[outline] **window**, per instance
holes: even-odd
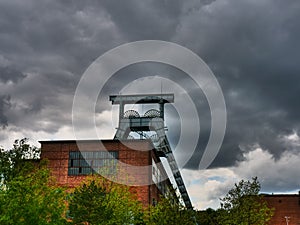
[[[166,191],[165,188],[166,184],[162,179],[162,177],[161,172],[159,168],[156,164],[156,163],[152,158],[152,180],[156,185],[159,190],[160,190],[161,194],[165,195]]]
[[[97,173],[99,172],[109,174],[115,174],[116,172],[116,167],[118,156],[118,151],[86,151],[82,152],[78,151],[71,151],[70,153],[69,151],[69,156],[68,175],[87,175]]]

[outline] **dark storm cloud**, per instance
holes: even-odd
[[[218,79],[224,92],[228,113],[228,122],[226,136],[220,153],[212,166],[231,165],[242,156],[241,146],[244,150],[256,143],[279,158],[287,148],[284,143],[279,137],[283,135],[287,135],[299,130],[299,117],[300,109],[297,103],[297,96],[300,91],[299,63],[300,53],[296,43],[299,38],[299,22],[300,17],[299,13],[300,3],[296,1],[248,1],[216,1],[209,5],[190,12],[183,19],[176,40],[197,52],[211,67]],[[196,42],[194,36],[198,37]]]
[[[81,75],[89,64],[102,53],[114,46],[119,37],[116,30],[107,13],[98,5],[97,1],[89,1],[90,4],[74,3],[62,1],[12,1],[0,1],[0,86],[1,84],[0,94],[7,94],[11,95],[12,106],[9,112],[4,113],[1,106],[1,122],[13,126],[36,130],[40,129],[54,133],[60,126],[70,124],[72,102],[77,83]],[[44,126],[38,125],[39,121],[49,117],[48,123],[52,124],[49,130]],[[4,87],[1,83],[14,82]],[[31,124],[23,121],[34,120]]]
[[[72,71],[79,69],[82,65],[86,68],[88,62],[96,57],[105,49],[109,49],[111,44],[117,36],[111,37],[114,32],[113,26],[107,14],[99,7],[97,7],[96,1],[90,1],[91,5],[86,5],[79,2],[75,4],[68,4],[63,1],[16,1],[12,1],[2,2],[0,8],[1,22],[1,52],[13,61],[18,61],[18,66],[23,65],[24,67],[33,66],[49,69],[54,67],[65,68]]]
[[[10,105],[10,98],[9,96],[1,95],[0,96],[0,129],[5,127],[8,125],[7,116],[5,114],[5,108],[9,107]]]
[[[152,39],[161,40],[169,40],[173,37],[176,32],[177,25],[179,24],[180,16],[182,8],[183,3],[179,0],[175,0],[157,1],[153,0],[147,1],[142,1],[132,0],[126,1],[126,4],[121,4],[117,1],[104,0],[101,5],[104,6],[107,11],[116,25],[128,40],[134,41],[135,40]]]
[[[0,81],[5,82],[11,81],[15,83],[16,83],[20,80],[24,79],[27,76],[25,75],[19,71],[16,70],[16,69],[8,67],[0,67]]]
[[[277,157],[281,155],[282,151],[288,149],[279,137],[299,131],[299,106],[297,99],[300,91],[299,62],[300,54],[298,42],[300,38],[299,21],[300,2],[295,0],[284,1],[276,0],[255,1],[251,0],[240,1],[230,0],[208,1],[128,1],[122,4],[116,1],[29,1],[0,1],[0,63],[3,58],[5,63],[0,64],[2,71],[0,79],[1,95],[11,95],[11,108],[7,108],[2,97],[0,103],[1,124],[5,124],[25,127],[28,129],[55,132],[63,125],[70,125],[73,96],[80,77],[91,62],[106,51],[121,44],[131,41],[147,39],[159,39],[167,41],[173,41],[189,48],[205,60],[209,65],[217,77],[223,90],[228,110],[228,122],[226,136],[220,153],[212,165],[216,167],[233,165],[243,157],[243,151],[248,151],[249,147],[257,143]],[[197,102],[197,88],[191,86],[188,80],[177,77],[176,80],[186,88],[199,107],[199,112],[204,122],[198,150],[187,166],[191,168],[197,168],[211,128],[205,123],[210,114],[201,104],[206,101]],[[129,72],[123,76],[119,76],[103,93],[115,94],[129,80],[133,80]],[[36,121],[32,124],[23,122],[30,120],[41,120],[48,118],[49,126],[42,126]],[[109,103],[99,106],[99,112],[108,108]],[[152,72],[161,73],[166,71],[153,68]],[[152,71],[151,67],[143,72]],[[179,134],[172,134],[174,139]],[[137,69],[131,73],[142,71]]]

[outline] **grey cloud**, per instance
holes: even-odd
[[[215,1],[208,5],[188,11],[183,16],[177,34],[174,40],[189,47],[198,53],[210,66],[217,77],[224,92],[228,113],[228,125],[224,143],[218,156],[212,166],[233,165],[236,160],[241,158],[243,153],[240,147],[257,143],[267,149],[278,159],[282,153],[287,148],[278,136],[293,133],[294,130],[299,130],[299,104],[297,104],[297,96],[300,90],[299,81],[299,50],[296,46],[296,41],[299,37],[299,32],[296,28],[300,17],[298,12],[300,5],[298,1],[290,1],[291,5],[281,1]]]
[[[284,151],[280,158],[275,159],[270,152],[262,149],[253,150],[253,147],[249,153],[244,153],[245,158],[243,161],[239,161],[233,169],[238,175],[246,179],[250,179],[255,174],[259,179],[262,184],[262,191],[267,192],[283,192],[287,190],[295,191],[299,189],[299,155],[298,151],[296,152]],[[251,168],[251,170],[248,169]]]
[[[5,127],[8,125],[8,121],[6,113],[6,109],[10,107],[10,97],[6,95],[0,95],[0,127],[4,128]]]
[[[104,0],[101,5],[104,6],[107,11],[118,28],[122,33],[124,37],[131,41],[137,40],[150,39],[170,40],[176,32],[176,28],[178,25],[180,17],[179,17],[183,3],[177,0],[173,1],[168,0],[164,1],[156,1],[152,0],[143,2],[136,0],[131,0],[126,2],[126,4],[121,4],[117,1]]]
[[[0,54],[2,63],[0,81],[4,82],[13,81],[13,85],[2,88],[1,92],[11,96],[12,106],[7,117],[1,116],[3,123],[14,126],[24,126],[28,129],[38,130],[39,129],[46,130],[46,127],[41,127],[38,120],[43,117],[54,119],[50,122],[54,128],[47,130],[54,133],[65,121],[69,126],[71,117],[71,107],[76,86],[81,75],[89,64],[104,51],[112,47],[118,38],[118,34],[107,13],[98,7],[97,1],[90,1],[90,5],[79,3],[69,4],[64,1],[13,1],[0,1],[0,41]],[[48,112],[57,109],[57,116],[49,117]],[[31,125],[23,122],[34,119]]]
[[[16,83],[20,80],[24,79],[26,76],[26,75],[15,69],[10,67],[0,67],[0,81],[1,81],[5,83],[9,81]]]

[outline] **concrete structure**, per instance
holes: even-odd
[[[270,222],[268,223],[271,225],[300,225],[300,192],[297,196],[297,194],[291,195],[283,194],[265,195],[263,198],[267,203],[270,208],[274,208],[274,215]]]
[[[117,140],[87,140],[80,141],[70,140],[40,141],[41,145],[41,159],[48,159],[49,163],[49,167],[54,177],[56,178],[59,185],[69,187],[69,188],[78,186],[88,175],[95,173],[103,168],[106,169],[105,173],[110,173],[118,178],[123,179],[122,182],[147,184],[142,186],[134,186],[130,187],[130,191],[137,194],[139,200],[146,206],[157,203],[161,195],[174,192],[173,188],[169,179],[155,184],[153,181],[161,179],[156,176],[166,177],[166,173],[162,165],[158,163],[161,161],[153,147],[152,141],[143,139],[145,140],[125,140],[121,141]],[[130,168],[130,165],[137,166],[138,170]],[[117,165],[125,163],[120,167]]]

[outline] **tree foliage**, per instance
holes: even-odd
[[[260,184],[257,179],[257,177],[253,177],[252,181],[248,181],[242,180],[231,189],[224,198],[221,199],[221,211],[222,224],[239,225],[262,225],[266,224],[271,218],[273,214],[272,209],[269,209],[267,205],[259,194],[260,188]]]
[[[49,171],[45,168],[38,168],[33,172],[26,174],[19,175],[10,180],[8,187],[3,188],[0,193],[0,224],[13,225],[30,225],[34,224],[38,225],[51,224],[55,225],[65,224],[66,220],[64,219],[65,207],[66,206],[64,200],[66,196],[63,189],[53,186],[50,181]]]
[[[28,138],[24,138],[20,140],[15,140],[14,145],[13,143],[13,148],[9,150],[1,149],[0,147],[0,170],[1,184],[7,185],[13,178],[19,175],[19,173],[23,172],[27,169],[28,170],[32,169],[32,160],[34,160],[39,159],[40,151],[37,147],[29,145],[28,142]]]
[[[87,223],[92,225],[129,224],[143,224],[143,212],[141,204],[135,197],[134,195],[130,193],[128,187],[110,182],[99,176],[94,176],[94,177],[75,189],[75,190],[71,195],[69,203],[69,214],[74,224],[80,224]]]
[[[209,208],[203,211],[197,211],[196,213],[196,217],[198,224],[205,225],[222,225],[222,220],[219,215],[223,213],[220,212],[223,210],[219,209],[215,210],[211,208]]]
[[[175,198],[170,196],[166,198],[162,198],[160,202],[155,206],[151,206],[149,212],[148,216],[146,219],[146,224],[151,225],[170,225],[168,224],[177,225],[183,225],[181,224],[190,225],[195,225],[195,219],[196,221],[195,215],[193,210],[188,210],[179,202],[173,199],[173,198]]]
[[[31,161],[39,158],[39,149],[28,144],[26,138],[15,141],[12,149],[8,150],[1,149],[0,154],[0,172],[1,176],[0,197],[0,224],[11,225],[30,225],[35,224],[40,225],[49,224],[58,225],[67,223],[64,217],[66,204],[65,203],[65,193],[63,189],[55,186],[55,182],[51,178],[50,173],[46,166],[46,162],[44,161],[39,162]]]

